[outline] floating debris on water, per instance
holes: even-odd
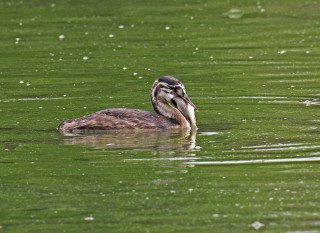
[[[165,29],[166,30],[170,30],[170,26],[166,26]]]
[[[306,100],[302,103],[305,104],[307,106],[316,105],[320,105],[320,101],[314,100]]]
[[[63,35],[59,35],[59,39],[62,40],[66,39],[65,38],[65,36]]]
[[[83,60],[88,60],[90,58],[86,56],[85,57],[84,55]]]
[[[113,34],[109,34],[109,38],[113,38],[115,36]]]
[[[264,226],[264,224],[258,221],[255,222],[250,225],[256,230],[260,230],[259,229]]]
[[[119,29],[123,29],[124,27],[124,25],[119,25],[118,27]]]
[[[17,44],[20,42],[20,38],[16,38],[15,41],[16,45]]]
[[[19,81],[20,84],[24,84],[24,81],[20,80],[22,81]]]
[[[91,216],[84,217],[84,220],[87,221],[93,221],[94,219],[94,217],[92,216]]]
[[[223,16],[226,16],[230,18],[231,19],[239,19],[243,17],[244,13],[242,10],[238,9],[231,9],[227,12],[223,13]]]
[[[280,50],[279,52],[278,50],[278,54],[284,54],[288,51],[284,50]]]

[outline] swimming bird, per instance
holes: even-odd
[[[114,108],[102,110],[80,118],[63,121],[58,127],[60,131],[65,134],[72,133],[93,132],[109,130],[148,130],[171,129],[177,128],[184,129],[197,129],[195,114],[196,107],[188,97],[184,85],[177,79],[171,76],[164,76],[157,79],[153,84],[151,91],[151,102],[155,112],[149,112],[135,109],[119,108]]]

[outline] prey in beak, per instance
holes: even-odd
[[[197,108],[189,98],[186,93],[185,90],[181,89],[178,89],[176,93],[177,94],[172,100],[173,105],[175,106],[186,119],[189,123],[191,128],[193,129],[197,129],[195,115],[195,111],[197,111]]]

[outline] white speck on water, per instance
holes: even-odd
[[[194,18],[194,16],[190,16],[190,20],[193,20]]]
[[[88,60],[90,58],[88,56],[84,56],[83,59],[84,60]]]
[[[261,13],[264,13],[265,11],[264,7],[263,9],[262,7],[260,10]]]
[[[22,81],[19,81],[20,84],[24,84],[24,81],[20,80]]]
[[[83,107],[83,109],[87,109],[87,107]]]
[[[113,34],[109,34],[109,38],[113,38],[115,36]]]
[[[84,217],[84,220],[87,221],[93,221],[94,219],[94,217],[92,216],[91,216]]]
[[[262,87],[266,87],[265,83],[264,85],[263,83]]]
[[[23,23],[21,22],[20,21],[19,26],[23,26]]]
[[[65,94],[62,96],[66,97],[68,95]]]
[[[249,59],[253,59],[253,56],[249,56]]]
[[[52,2],[51,7],[55,7],[55,3],[53,3]]]
[[[42,109],[44,107],[39,107],[39,109]]]
[[[216,218],[220,216],[219,214],[213,214],[212,217]]]
[[[16,45],[17,44],[20,42],[20,38],[16,38],[15,41]]]
[[[137,78],[141,79],[144,77],[140,76]]]
[[[223,15],[229,17],[231,19],[238,19],[243,18],[241,17],[245,14],[244,13],[242,10],[238,9],[231,9],[227,12],[223,13]]]
[[[288,51],[284,50],[280,50],[279,52],[278,50],[278,54],[284,54]]]
[[[306,54],[309,54],[310,52],[311,51],[306,51]]]
[[[123,29],[124,27],[124,25],[119,25],[118,27],[119,29]]]
[[[256,3],[258,9],[262,8],[261,7],[261,3],[259,2]]]
[[[198,149],[199,150],[203,148],[200,146],[195,146],[194,149]]]
[[[55,57],[54,53],[53,54],[52,52],[48,54],[53,57],[54,55]]]
[[[250,225],[256,230],[260,230],[259,229],[264,226],[264,224],[258,221],[255,222]]]
[[[127,70],[127,67],[124,67],[121,69],[126,70]]]
[[[189,192],[193,192],[193,189],[191,188],[188,189]]]
[[[170,193],[176,193],[176,191],[174,190],[170,190]]]
[[[32,85],[28,82],[25,84],[28,86]]]
[[[170,30],[170,26],[166,26],[165,29],[166,30]]]
[[[289,87],[293,88],[296,86],[292,85]]]
[[[134,77],[135,76],[139,73],[134,72],[136,73],[133,73]]]
[[[66,39],[65,38],[65,36],[63,35],[59,35],[59,39],[62,40]]]

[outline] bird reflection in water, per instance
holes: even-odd
[[[128,150],[133,151],[191,151],[196,148],[196,130],[191,131],[187,129],[180,129],[178,130],[160,130],[152,131],[148,130],[130,131],[108,131],[107,133],[101,132],[103,131],[87,134],[89,133],[67,134],[71,137],[66,137],[64,141],[66,145],[77,145],[93,147],[93,148],[100,149]]]

